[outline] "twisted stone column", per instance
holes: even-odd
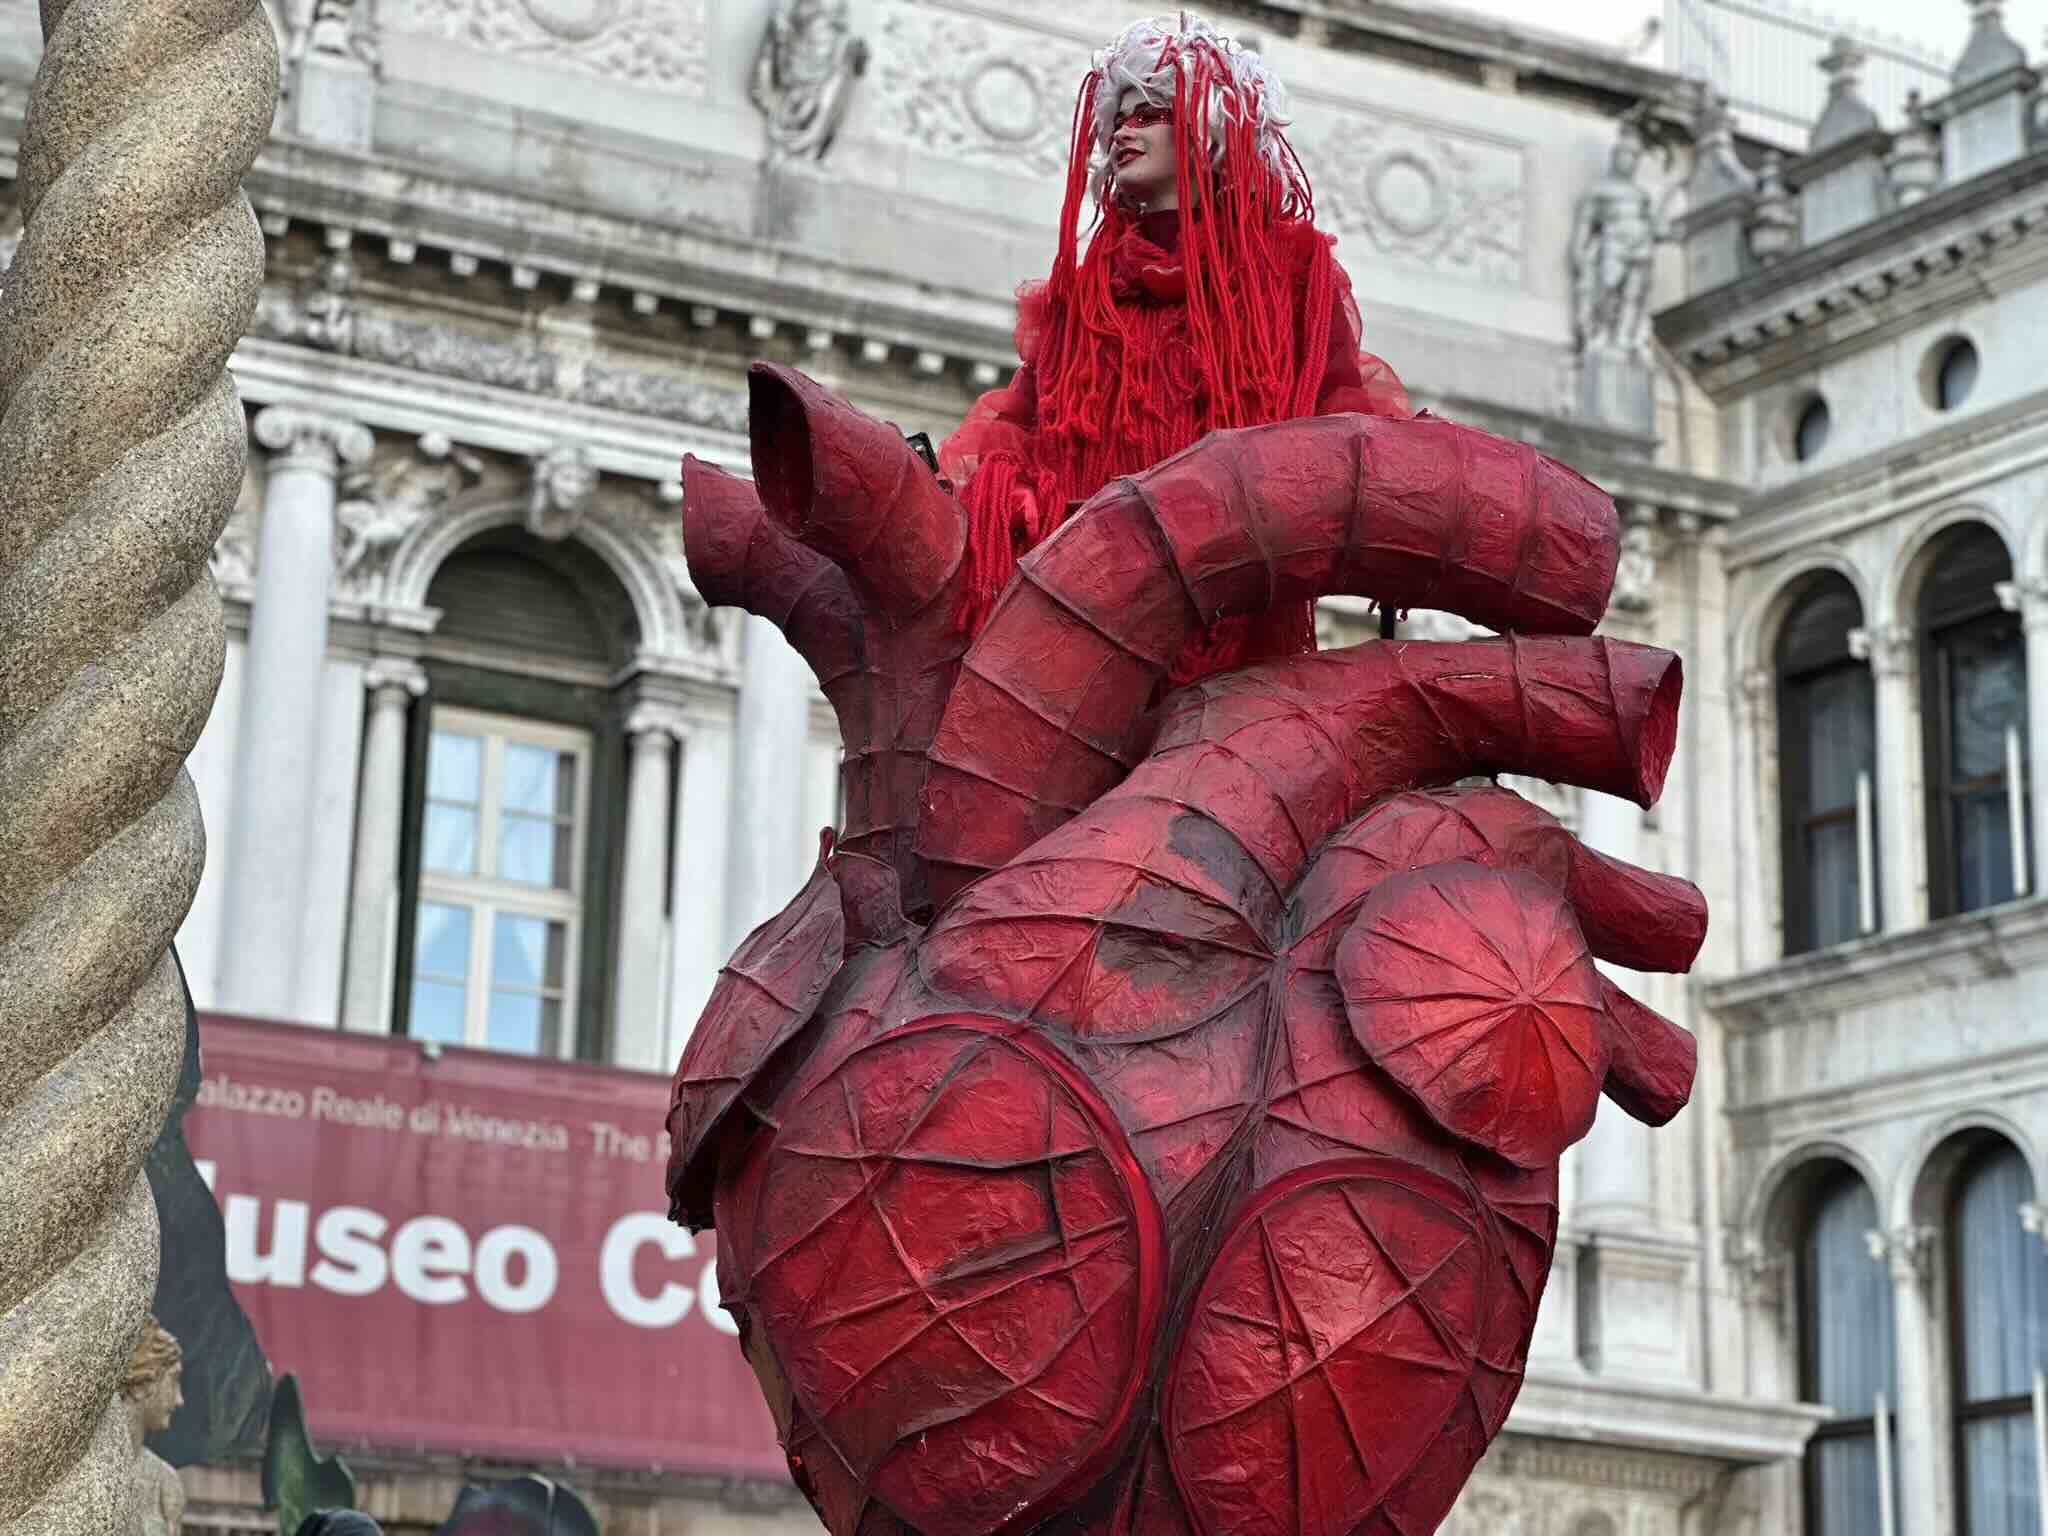
[[[258,0],[41,0],[47,38],[18,159],[25,232],[0,301],[0,808],[0,1322],[0,1533],[105,1533],[126,1525],[131,1449],[114,1389],[150,1301],[159,1259],[153,1202],[139,1169],[171,1099],[182,1056],[183,996],[166,950],[194,892],[205,851],[198,802],[182,764],[211,708],[223,659],[222,619],[205,563],[241,483],[244,417],[224,365],[254,310],[264,265],[261,236],[239,184],[269,129],[277,83],[276,43]]]

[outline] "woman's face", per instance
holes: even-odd
[[[1119,98],[1117,116],[1110,142],[1112,174],[1117,193],[1150,213],[1177,207],[1177,154],[1171,105],[1149,106],[1137,88],[1127,88]]]

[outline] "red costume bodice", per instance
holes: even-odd
[[[1020,291],[1016,340],[1022,365],[1009,385],[985,393],[940,450],[941,468],[961,489],[971,516],[973,577],[961,606],[961,627],[975,631],[1021,557],[1113,478],[1145,470],[1219,427],[1263,424],[1292,416],[1342,413],[1411,414],[1400,380],[1382,360],[1359,351],[1360,322],[1347,277],[1332,255],[1331,240],[1303,219],[1280,220],[1264,243],[1276,270],[1232,288],[1233,308],[1267,307],[1283,314],[1239,315],[1244,327],[1206,325],[1190,305],[1178,210],[1105,222],[1083,266],[1099,268],[1112,312],[1085,326],[1068,325],[1050,284],[1036,282]],[[1249,661],[1314,649],[1312,609],[1293,609],[1223,620],[1188,648],[1172,672],[1175,684]],[[1222,400],[1209,380],[1263,364],[1270,376]],[[1282,346],[1258,337],[1281,320]],[[1204,350],[1225,362],[1204,368]],[[1086,284],[1071,302],[1087,302]]]

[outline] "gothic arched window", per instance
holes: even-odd
[[[1888,1405],[1895,1403],[1893,1321],[1890,1280],[1886,1267],[1872,1257],[1867,1235],[1879,1227],[1876,1201],[1865,1182],[1846,1166],[1829,1170],[1814,1188],[1800,1245],[1798,1274],[1802,1400],[1826,1406],[1835,1416],[1816,1429],[1805,1453],[1807,1536],[1867,1536],[1880,1529],[1876,1409],[1880,1393]]]
[[[1869,666],[1852,655],[1848,636],[1863,623],[1860,602],[1852,586],[1839,575],[1816,577],[1796,602],[1779,633],[1775,655],[1778,695],[1785,952],[1790,955],[1842,942],[1875,925],[1876,869],[1863,869],[1866,847],[1874,849],[1874,831],[1868,824],[1874,762],[1874,694]]]
[[[1964,1164],[1955,1186],[1949,1224],[1949,1253],[1954,1301],[1954,1399],[1956,1406],[1958,1499],[1961,1536],[2036,1536],[2040,1528],[2031,1399],[2034,1374],[2048,1365],[2048,1247],[2022,1226],[2021,1207],[2034,1201],[2034,1182],[2023,1155],[2007,1141],[1991,1139]]]
[[[2018,616],[2002,609],[1996,588],[2012,576],[2010,557],[1999,534],[1984,525],[1967,525],[1947,534],[1937,548],[1919,602],[1928,817],[1930,908],[1937,919],[1994,905],[2025,892],[2031,859],[2026,821],[2027,696],[2024,641]]]

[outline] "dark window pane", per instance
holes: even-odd
[[[1811,1536],[1875,1536],[1881,1529],[1878,1472],[1874,1433],[1817,1439],[1808,1445],[1809,1473],[1818,1519]]]
[[[2016,626],[2000,624],[1993,627],[1977,626],[1943,641],[1949,659],[1952,696],[1951,771],[1958,782],[2004,773],[2006,761],[2006,732],[2009,725],[2024,730],[2026,719],[2026,692],[2023,643]]]
[[[1868,667],[1857,665],[1836,668],[1805,681],[1809,727],[1807,790],[1807,815],[1814,816],[1855,807],[1857,773],[1869,769],[1874,759],[1873,693]]]
[[[2002,1143],[1970,1164],[1959,1187],[1953,1236],[1958,1278],[1958,1323],[1963,1401],[1969,1403],[2029,1394],[2035,1370],[2048,1364],[2048,1247],[2022,1227],[2018,1210],[2035,1198],[2032,1176],[2020,1151]]]
[[[1870,1418],[1878,1392],[1894,1399],[1891,1286],[1886,1267],[1871,1257],[1866,1235],[1879,1226],[1876,1203],[1866,1184],[1846,1171],[1827,1185],[1813,1208],[1802,1255],[1804,1309],[1810,1332],[1805,1353],[1808,1363],[1807,1400],[1825,1404],[1843,1418]]]
[[[1858,879],[1856,826],[1853,820],[1837,821],[1813,828],[1809,834],[1807,898],[1814,946],[1823,947],[1852,939],[1860,933],[1860,888]]]
[[[1979,354],[1973,344],[1965,339],[1952,343],[1943,356],[1937,377],[1937,405],[1944,410],[1953,409],[1964,401],[1974,388],[1980,372]]]
[[[1796,458],[1802,462],[1813,459],[1821,452],[1827,442],[1831,426],[1829,409],[1824,400],[1816,398],[1806,406],[1799,417],[1795,431],[1794,449]]]
[[[2031,1409],[1965,1422],[1962,1434],[1961,1471],[1965,1481],[1963,1536],[2037,1536],[2040,1530]]]
[[[2003,784],[1991,791],[1957,798],[1954,803],[1952,834],[1957,913],[1974,911],[2012,899],[2014,892],[2009,806]]]

